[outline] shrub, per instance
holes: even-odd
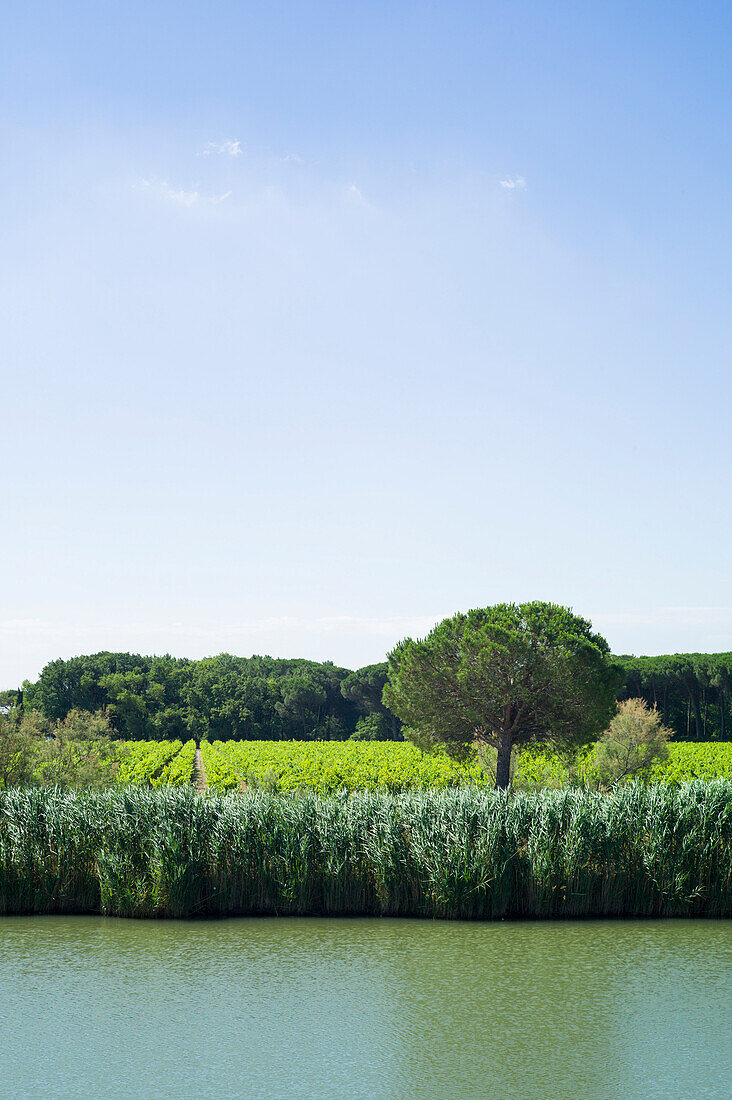
[[[30,710],[25,712],[16,711],[0,719],[0,782],[3,787],[32,785],[70,787],[106,786],[113,783],[119,766],[119,751],[112,739],[112,728],[104,713],[70,710],[62,721],[49,720],[36,711]]]
[[[668,758],[667,743],[671,732],[666,729],[656,708],[650,708],[642,698],[632,698],[621,703],[607,730],[603,733],[595,747],[591,764],[596,772],[598,783],[606,789],[624,780],[649,774],[654,764],[660,764]]]

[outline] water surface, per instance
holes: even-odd
[[[732,1094],[732,922],[439,923],[413,920],[243,919],[218,922],[141,922],[99,918],[0,918],[0,1096],[30,1098],[259,1098],[494,1098],[498,1100],[677,1100],[687,1097],[727,1100]]]

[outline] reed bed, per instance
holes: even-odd
[[[238,794],[201,794],[187,788],[127,788],[97,792],[21,789],[0,792],[0,911],[4,913],[94,913],[138,917],[336,914],[470,919],[605,917],[732,917],[732,782],[720,780],[676,787],[631,785],[608,795],[567,790],[514,795],[477,788],[402,793],[358,792],[323,797],[310,793],[279,795],[256,790]]]

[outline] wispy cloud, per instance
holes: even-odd
[[[139,181],[142,187],[155,192],[161,197],[167,200],[185,207],[190,208],[197,204],[200,198],[200,193],[196,190],[189,190],[177,189],[173,187],[166,181],[161,181],[153,179],[143,179]]]
[[[605,612],[598,613],[597,617],[606,621],[623,625],[651,626],[672,624],[692,628],[698,627],[713,628],[724,626],[732,629],[732,607],[720,605],[710,606],[685,606],[681,605]]]
[[[732,606],[669,606],[638,608],[610,611],[598,611],[590,616],[594,625],[611,640],[615,652],[657,653],[729,650],[732,646]]]
[[[143,178],[139,182],[140,186],[155,193],[161,198],[174,204],[190,209],[199,204],[217,204],[222,202],[233,193],[228,191],[219,195],[207,196],[201,195],[198,189],[188,190],[176,188],[170,185],[167,181]]]
[[[524,178],[520,176],[516,177],[509,177],[500,181],[500,187],[509,192],[526,190],[526,182]]]
[[[199,155],[205,156],[220,155],[234,157],[243,155],[240,140],[229,139],[219,143],[213,142],[209,142],[206,147]]]
[[[213,640],[221,636],[233,636],[295,630],[313,634],[335,634],[352,630],[371,635],[388,637],[426,634],[444,616],[445,612],[431,615],[401,615],[378,617],[350,615],[317,616],[311,617],[285,615],[224,622],[214,625],[173,621],[159,622],[136,620],[117,623],[114,629],[123,634],[138,632],[166,635],[181,635]],[[27,635],[36,637],[81,636],[91,631],[108,630],[108,623],[91,621],[82,624],[63,620],[52,621],[35,618],[0,619],[0,637]]]

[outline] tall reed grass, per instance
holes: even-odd
[[[678,787],[632,785],[607,795],[569,790],[515,795],[475,788],[397,794],[362,792],[321,797],[313,794],[275,795],[261,791],[219,795],[169,788],[130,788],[92,793],[20,788],[0,793],[0,913],[86,912],[139,917],[185,917],[245,914],[349,914],[479,919],[593,917],[732,917],[732,782],[721,780]]]

